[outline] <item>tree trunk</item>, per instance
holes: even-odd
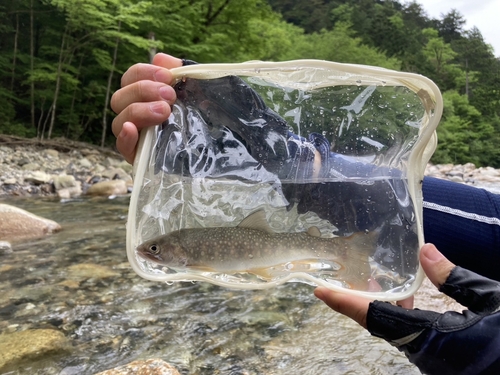
[[[43,135],[44,135],[47,123],[53,109],[52,105],[51,107],[50,105],[46,118],[44,120],[42,129],[40,135],[41,133],[41,138],[43,141]],[[42,118],[43,117],[40,117],[40,121]]]
[[[70,121],[67,125],[65,136],[66,138],[70,138],[69,134],[71,129],[70,129],[76,100],[76,98],[78,90],[78,86],[76,86],[74,90],[72,99],[71,104],[69,116],[69,121]],[[77,74],[75,78],[78,79],[80,75],[83,63],[84,54],[82,54],[80,59],[79,66],[77,72]]]
[[[114,49],[113,56],[112,64],[108,78],[107,86],[106,90],[104,107],[103,109],[102,126],[101,147],[104,147],[107,129],[107,115],[110,97],[111,87],[114,72],[116,64],[118,48],[121,38],[117,37]],[[118,26],[118,33],[121,28],[121,21],[119,21]]]
[[[33,0],[31,0],[30,3],[30,73],[33,74],[34,68],[34,23],[33,4]],[[31,79],[30,86],[30,93],[31,111],[30,109],[31,115],[31,122],[32,128],[35,128],[35,101],[34,97],[35,89],[35,84],[33,79]],[[43,134],[41,134],[41,138],[43,138]],[[40,134],[37,135],[40,137]]]
[[[37,138],[41,138],[39,134],[43,134],[42,128],[42,122],[44,114],[45,108],[44,109],[45,103],[45,99],[44,97],[40,106],[40,115],[38,120],[37,129]]]
[[[156,47],[153,45],[152,45],[149,50],[149,60],[150,64],[152,63],[153,59],[157,52]],[[150,32],[149,34],[149,38],[147,38],[153,42],[155,41],[155,34],[154,32]]]
[[[63,33],[61,45],[58,65],[56,79],[56,83],[53,101],[51,108],[51,119],[48,131],[47,139],[50,139],[53,129],[55,121],[55,117],[57,105],[58,97],[60,89],[61,82],[62,68],[63,63],[64,47],[68,28],[67,25]],[[43,140],[43,133],[42,138]]]
[[[465,88],[467,99],[470,100],[469,93],[469,74],[468,63],[468,59],[467,56],[465,60],[466,76],[466,84]]]
[[[11,81],[10,90],[12,93],[14,89],[15,75],[16,66],[17,58],[17,48],[18,44],[19,28],[19,13],[16,13],[16,28],[14,38],[13,63],[12,61],[12,74]]]

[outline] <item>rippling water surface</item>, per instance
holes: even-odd
[[[0,255],[0,333],[42,328],[51,328],[62,332],[71,343],[69,352],[26,363],[6,373],[11,374],[93,374],[137,359],[160,358],[176,366],[184,374],[420,374],[402,354],[385,342],[374,338],[350,320],[333,312],[313,297],[313,287],[304,284],[292,283],[267,291],[235,291],[203,283],[176,283],[172,285],[149,282],[137,276],[128,265],[125,248],[125,228],[128,205],[128,197],[113,199],[85,199],[62,202],[56,199],[9,199],[2,202],[23,208],[38,215],[55,220],[63,226],[63,231],[42,240],[15,246],[12,253]]]

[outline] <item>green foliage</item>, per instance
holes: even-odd
[[[493,124],[484,120],[479,111],[473,106],[469,102],[465,95],[460,95],[457,91],[449,90],[442,95],[445,102],[445,110],[443,114],[443,118],[438,128],[439,145],[432,159],[436,163],[462,163],[472,162],[478,165],[495,165],[500,155],[498,148],[498,143],[500,139],[498,132],[498,120],[496,121],[497,127]]]
[[[317,32],[323,29],[329,29],[333,26],[333,22],[329,17],[330,12],[339,5],[336,1],[312,0],[305,1],[287,0],[269,0],[268,2],[276,12],[281,13],[287,21],[303,29],[306,33]]]
[[[400,62],[394,58],[389,58],[384,54],[371,47],[364,45],[360,38],[354,37],[350,24],[346,23],[337,23],[335,27],[331,30],[324,30],[310,34],[298,35],[294,43],[294,48],[284,55],[285,59],[298,59],[302,58],[317,59],[321,59],[339,62],[379,66],[394,69],[399,68]]]
[[[444,39],[438,36],[438,30],[431,28],[427,28],[422,31],[423,35],[428,39],[423,49],[423,53],[428,62],[429,70],[429,75],[433,76],[437,84],[444,90],[454,88],[457,77],[461,75],[461,71],[456,65],[452,63],[457,54],[452,48],[450,44],[445,43]]]
[[[5,133],[10,134],[13,128],[13,124],[15,120],[15,108],[13,104],[16,98],[11,97],[11,93],[4,88],[0,88],[0,101],[5,104],[0,107],[0,118],[2,119],[0,123],[0,133]]]
[[[270,0],[273,9],[281,13],[285,20],[303,28],[314,44],[324,48],[328,45],[349,46],[348,39],[341,39],[346,45],[337,44],[332,31],[340,25],[350,25],[347,29],[349,38],[356,40],[362,48],[371,47],[366,55],[371,64],[385,66],[372,52],[377,51],[387,58],[395,58],[391,66],[398,61],[401,70],[419,73],[431,78],[440,88],[445,98],[445,114],[438,128],[439,144],[433,160],[437,162],[464,162],[471,161],[479,165],[500,166],[500,158],[498,150],[500,127],[498,121],[500,114],[500,59],[495,57],[491,48],[485,43],[478,29],[464,30],[465,20],[461,14],[453,10],[439,19],[430,19],[421,5],[414,1],[409,2],[361,0],[335,0],[319,2],[330,10],[323,12],[323,18],[315,21],[316,25],[328,25],[321,31],[306,20],[299,20],[307,12],[297,13],[299,9],[311,12],[310,0]],[[325,56],[335,61],[344,61],[343,50],[334,55],[327,50],[320,50],[317,55],[315,49],[301,43],[298,47],[312,56]],[[358,55],[347,47],[346,57],[348,62],[360,62]]]
[[[500,125],[500,61],[483,39],[479,29],[464,30],[465,20],[459,12],[452,11],[438,19],[430,19],[421,4],[388,0],[167,0],[159,2],[138,0],[19,0],[0,4],[0,132],[13,133],[20,135],[61,136],[99,143],[103,132],[110,144],[114,141],[108,125],[112,115],[106,103],[111,92],[120,88],[120,75],[136,62],[148,62],[151,48],[181,57],[203,62],[233,62],[255,60],[325,59],[340,62],[372,65],[424,74],[437,83],[445,96],[445,112],[439,131],[440,142],[434,161],[470,162],[500,167],[499,143]],[[401,120],[388,114],[389,131]],[[359,126],[368,129],[370,115],[359,119]],[[379,129],[376,137],[383,139],[386,135]],[[383,119],[375,118],[370,121],[380,123]],[[402,103],[391,102],[396,107]]]
[[[279,19],[273,12],[265,0],[242,0],[238,1],[218,0],[200,0],[196,1],[182,0],[171,0],[154,5],[155,19],[152,23],[142,26],[148,28],[148,32],[153,32],[158,40],[162,41],[161,49],[171,54],[201,62],[233,62],[259,58],[254,55],[254,51],[263,54],[263,46],[268,42],[259,38],[257,34],[270,27],[267,25]],[[255,27],[261,26],[260,30]]]

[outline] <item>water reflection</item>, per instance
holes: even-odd
[[[5,202],[57,221],[64,227],[63,231],[45,239],[14,247],[13,253],[0,255],[0,333],[30,329],[51,328],[60,331],[71,341],[70,353],[51,356],[7,370],[9,374],[91,374],[138,359],[161,358],[174,365],[184,374],[344,374],[419,374],[395,348],[372,337],[350,320],[332,312],[312,296],[312,287],[302,284],[289,284],[267,291],[235,291],[204,283],[176,283],[170,286],[141,279],[132,271],[127,262],[125,248],[125,225],[129,198],[113,199],[82,199],[63,203],[53,199],[10,199]]]

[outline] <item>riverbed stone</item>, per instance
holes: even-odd
[[[30,163],[23,164],[21,168],[23,170],[32,171],[36,171],[40,169],[40,165],[39,164],[30,162]]]
[[[111,168],[102,172],[101,174],[103,178],[112,179],[117,179],[126,180],[131,179],[130,175],[121,168]]]
[[[25,361],[31,361],[54,354],[59,354],[70,349],[67,338],[61,332],[51,329],[32,329],[18,332],[3,334],[0,335],[0,372],[6,370],[14,370],[17,365]]]
[[[13,185],[17,183],[18,183],[17,179],[14,177],[10,178],[6,178],[3,183],[6,185]]]
[[[133,165],[124,160],[125,161],[120,162],[117,167],[120,168],[126,172],[126,173],[131,174],[133,173]]]
[[[76,180],[74,176],[72,175],[66,175],[62,174],[62,175],[55,176],[53,181],[56,191],[66,188],[68,188],[76,186]]]
[[[61,226],[53,220],[46,219],[19,208],[5,204],[0,204],[0,240],[14,243],[26,241],[42,237],[46,235],[51,234],[60,230]]]
[[[108,157],[104,160],[103,164],[107,167],[115,167],[122,161],[115,158],[109,157]]]
[[[37,185],[45,184],[52,180],[52,176],[44,172],[40,171],[34,171],[24,176],[24,181],[30,183]]]
[[[475,178],[482,181],[487,182],[495,183],[500,181],[500,170],[495,169],[490,167],[486,167],[482,168],[479,168],[475,174],[474,175]]]
[[[120,273],[113,270],[109,267],[103,266],[98,264],[90,263],[83,263],[79,264],[72,265],[67,268],[68,272],[68,279],[84,279],[89,278],[102,279],[112,277],[116,277],[120,276]]]
[[[94,169],[95,173],[101,173],[105,171],[107,169],[101,164],[95,164]]]
[[[58,158],[59,154],[60,153],[56,150],[52,149],[46,149],[44,153],[48,156],[49,156],[53,158]]]
[[[128,191],[128,187],[126,181],[117,179],[119,180],[102,181],[90,186],[86,193],[87,195],[100,196],[127,195]]]
[[[93,165],[87,158],[83,158],[78,161],[78,164],[83,168],[91,169]]]
[[[459,183],[463,182],[463,177],[458,175],[454,175],[456,176],[449,176],[449,180],[455,182]]]
[[[160,359],[149,359],[147,360],[139,360],[111,369],[101,372],[94,375],[180,375],[176,368],[168,363]]]
[[[82,193],[82,183],[79,181],[75,181],[75,186],[68,187],[57,190],[57,194],[59,198],[64,199],[69,199],[71,198],[80,196]]]

